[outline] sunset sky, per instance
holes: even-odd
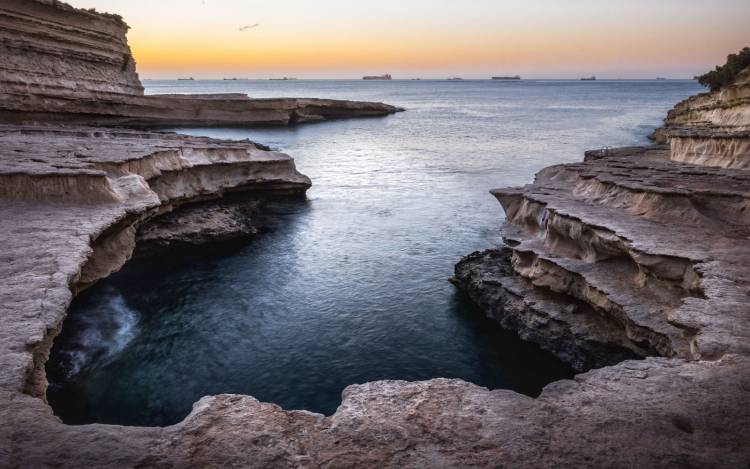
[[[382,0],[365,2],[333,0],[68,0],[72,5],[120,14],[132,28],[128,36],[142,78],[171,78],[188,75],[196,78],[294,76],[301,78],[355,78],[367,74],[391,73],[396,78],[461,76],[465,78],[484,78],[499,74],[519,74],[529,78],[574,78],[594,74],[601,78],[652,78],[656,76],[688,78],[704,71],[750,43],[750,1],[746,0],[413,0]]]

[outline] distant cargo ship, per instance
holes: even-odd
[[[659,81],[663,81],[667,80],[667,78],[663,77],[657,77],[656,80]]]
[[[494,76],[493,75],[492,80],[521,80],[521,78],[519,75],[515,75],[513,76]]]
[[[453,78],[448,78],[447,81],[463,81],[463,78],[457,77],[451,77]]]
[[[392,76],[389,74],[384,74],[386,75],[374,76],[367,76],[363,77],[363,80],[392,80]]]
[[[194,78],[192,77],[188,77],[190,78],[178,78],[178,81],[194,81]]]
[[[268,80],[275,81],[282,81],[297,80],[297,78],[289,77],[285,77],[281,78],[271,78]]]
[[[581,78],[581,81],[594,81],[596,80],[596,76],[592,76],[590,77],[585,77]]]

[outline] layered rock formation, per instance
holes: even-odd
[[[225,395],[202,398],[182,423],[162,429],[102,425],[65,426],[43,400],[44,376],[39,371],[74,290],[106,274],[127,258],[137,224],[166,205],[239,187],[224,184],[224,164],[250,168],[254,156],[276,168],[272,176],[259,176],[253,183],[283,189],[306,186],[287,158],[244,144],[133,132],[100,133],[114,145],[104,161],[80,151],[76,140],[91,128],[59,133],[68,150],[46,155],[51,137],[42,129],[25,129],[3,134],[4,162],[20,159],[3,170],[8,178],[28,174],[34,183],[15,183],[20,194],[2,206],[4,250],[2,300],[0,395],[0,465],[10,467],[348,467],[669,467],[744,467],[750,458],[747,430],[750,420],[749,298],[747,201],[750,184],[745,171],[672,162],[669,147],[635,148],[588,153],[585,163],[547,168],[530,187],[493,191],[506,208],[509,222],[503,231],[513,248],[474,254],[457,265],[456,280],[491,316],[583,370],[605,366],[547,386],[537,400],[506,390],[490,391],[459,380],[438,379],[414,383],[387,381],[349,386],[336,413],[330,416],[281,409],[246,396]],[[69,179],[59,184],[56,172],[82,178],[101,195],[88,200]],[[139,138],[145,147],[130,155],[116,142],[128,138],[128,151]],[[21,157],[31,149],[42,157]],[[41,204],[44,192],[57,195]],[[205,172],[206,177],[193,178],[193,171]],[[204,155],[207,146],[221,148]]]
[[[396,112],[399,108],[380,103],[316,99],[251,99],[241,94],[144,96],[125,34],[128,28],[120,17],[76,9],[58,1],[48,0],[3,0],[0,4],[0,83],[0,119],[7,123],[23,123],[41,120],[54,120],[87,125],[120,125],[137,126],[288,125],[339,118],[382,116]]]
[[[630,148],[627,156],[612,155],[582,163],[548,168],[539,173],[534,184],[523,188],[492,191],[506,209],[507,223],[502,232],[513,253],[475,255],[463,261],[457,268],[458,283],[484,304],[483,295],[491,288],[507,302],[503,292],[508,290],[511,299],[524,298],[516,308],[494,300],[486,306],[501,319],[506,311],[519,316],[523,327],[535,330],[534,322],[546,317],[551,325],[562,321],[561,330],[546,331],[535,341],[557,353],[557,349],[546,340],[551,333],[561,336],[561,341],[586,356],[575,361],[568,358],[572,351],[561,351],[570,362],[580,370],[607,364],[611,354],[595,352],[594,347],[615,345],[638,356],[654,355],[692,359],[714,359],[726,353],[749,353],[746,297],[750,278],[745,268],[750,256],[750,221],[746,212],[750,199],[750,174],[736,170],[688,165],[669,160],[669,151],[652,150],[634,154]]]
[[[5,242],[5,261],[0,268],[0,276],[7,281],[0,293],[5,324],[2,330],[2,372],[0,384],[42,398],[47,387],[43,367],[53,339],[60,327],[72,294],[119,269],[128,260],[134,249],[137,229],[149,220],[184,204],[214,199],[231,192],[304,193],[310,185],[309,179],[296,171],[293,160],[287,155],[260,149],[250,142],[232,142],[159,133],[91,128],[0,126],[0,213],[2,238]]]
[[[745,410],[750,403],[750,390],[744,365],[750,357],[750,174],[750,98],[750,70],[745,70],[731,87],[685,100],[670,113],[663,130],[672,145],[615,149],[587,152],[584,163],[546,167],[529,186],[491,191],[505,209],[506,221],[501,234],[509,247],[472,254],[457,264],[453,282],[501,325],[540,345],[581,371],[604,367],[631,357],[663,357],[656,361],[627,361],[585,375],[609,389],[597,396],[597,406],[620,401],[623,391],[650,401],[656,388],[645,382],[627,391],[609,381],[631,367],[657,362],[678,372],[693,367],[713,368],[730,360],[738,367],[734,377],[718,388],[704,389],[705,383],[678,380],[660,390],[667,394],[689,392],[707,408],[694,416],[704,425],[719,418],[710,407],[717,400],[730,399],[723,422],[730,427],[750,424]],[[735,431],[716,427],[716,433],[695,433],[695,426],[672,420],[687,434],[698,451],[713,452]],[[718,458],[703,462],[695,455],[686,456],[681,462],[661,460],[657,449],[651,448],[652,456],[646,467],[738,467],[736,462]],[[651,415],[640,415],[638,426],[647,430],[671,413],[657,404]],[[611,435],[613,440],[632,447],[649,444],[647,439]],[[743,461],[750,460],[750,439],[735,448]],[[588,448],[576,447],[573,452],[589,453],[605,467],[611,464]],[[666,438],[660,444],[675,444]]]
[[[665,125],[654,133],[653,138],[660,143],[671,143],[673,149],[671,158],[676,161],[704,165],[750,169],[750,101],[750,67],[739,74],[732,84],[712,93],[704,93],[691,97],[676,105],[665,120]]]
[[[506,390],[492,391],[458,380],[439,379],[414,383],[387,381],[349,386],[336,413],[330,416],[287,410],[245,396],[225,395],[202,398],[182,423],[161,429],[104,425],[64,426],[45,401],[44,363],[74,293],[120,268],[129,259],[137,239],[166,245],[239,233],[252,234],[252,216],[237,207],[217,210],[213,200],[225,202],[227,193],[303,193],[310,184],[287,156],[249,142],[231,142],[162,133],[61,125],[0,125],[0,280],[0,467],[578,467],[745,467],[750,459],[747,429],[750,425],[750,267],[750,178],[744,169],[747,104],[739,81],[734,93],[704,95],[670,113],[671,147],[632,148],[588,153],[584,163],[547,168],[530,187],[492,191],[507,210],[504,234],[511,248],[474,254],[457,265],[455,282],[502,325],[543,346],[586,373],[548,385],[537,400]],[[123,35],[126,27],[117,17],[75,10],[53,0],[3,0],[0,4],[0,45],[2,49],[0,105],[13,120],[47,118],[136,123],[145,117],[120,110],[149,108],[148,120],[183,119],[183,114],[162,115],[159,101],[143,97]],[[212,122],[204,116],[218,110],[197,101],[231,103],[233,96],[185,100],[195,122]],[[244,98],[233,118],[251,106]],[[678,132],[696,130],[684,143]],[[271,121],[282,122],[286,111],[279,111]]]

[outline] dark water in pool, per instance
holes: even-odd
[[[314,184],[306,201],[280,201],[270,204],[272,229],[244,247],[178,262],[160,258],[157,263],[134,263],[76,298],[48,365],[50,384],[48,397],[57,414],[70,423],[99,422],[163,426],[181,420],[200,396],[222,393],[243,393],[293,409],[304,409],[329,414],[339,405],[341,389],[350,384],[382,379],[415,380],[454,376],[491,388],[510,388],[535,396],[547,382],[569,375],[569,370],[554,359],[503,331],[475,311],[447,280],[457,259],[473,251],[498,245],[503,212],[487,191],[491,188],[529,183],[537,170],[554,163],[579,161],[585,149],[646,142],[645,137],[675,102],[700,90],[695,83],[683,81],[362,82],[358,81],[234,82],[146,82],[148,92],[246,92],[255,97],[286,96],[326,97],[383,101],[408,108],[407,112],[386,118],[338,121],[287,129],[194,129],[184,132],[226,138],[250,138],[290,153]]]

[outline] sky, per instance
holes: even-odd
[[[487,78],[493,75],[521,75],[526,78],[577,78],[594,75],[600,78],[690,78],[724,62],[726,55],[750,44],[750,0],[372,0],[368,1],[312,0],[67,0],[71,5],[120,14],[131,27],[128,36],[142,78],[171,78],[189,76],[197,78],[263,78],[289,76],[301,78],[357,78],[363,75],[390,73],[396,78]]]

